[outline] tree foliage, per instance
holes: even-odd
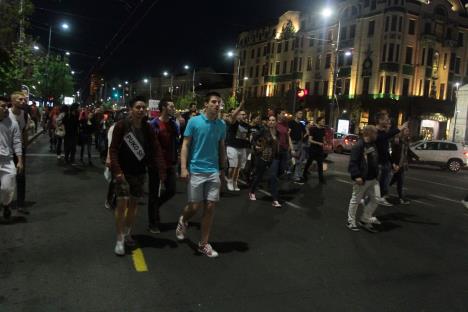
[[[33,13],[34,9],[33,5],[31,0],[22,0],[23,4],[23,11],[21,12],[20,8],[21,2],[17,0],[0,0],[0,49],[3,52],[9,51],[13,46],[12,46],[14,42],[18,41],[19,35],[19,28],[21,19],[24,18],[24,27],[27,28],[28,26],[27,17]]]

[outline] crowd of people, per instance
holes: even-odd
[[[178,240],[187,239],[189,221],[202,209],[201,235],[198,245],[199,252],[209,257],[219,256],[209,242],[216,206],[223,188],[230,192],[239,192],[241,183],[248,188],[248,198],[254,202],[260,185],[266,177],[271,195],[273,208],[282,208],[282,202],[279,193],[279,179],[287,179],[300,186],[308,181],[312,162],[316,162],[318,184],[327,184],[324,175],[325,146],[328,142],[324,117],[319,115],[313,123],[304,120],[304,112],[299,108],[290,120],[286,111],[269,112],[264,115],[249,115],[241,101],[240,106],[223,114],[221,96],[214,91],[205,96],[203,109],[199,112],[195,103],[186,114],[177,113],[173,100],[166,98],[159,101],[159,116],[148,119],[146,99],[138,96],[131,100],[127,109],[111,113],[102,111],[98,108],[81,108],[77,105],[46,108],[37,122],[42,124],[50,138],[50,152],[56,153],[58,159],[62,159],[62,145],[66,164],[75,165],[77,145],[81,147],[80,158],[83,165],[86,152],[88,165],[92,165],[92,150],[94,145],[106,169],[105,176],[109,183],[105,204],[106,208],[114,210],[116,233],[115,254],[122,256],[136,243],[131,235],[137,215],[138,201],[144,194],[146,180],[148,180],[148,231],[155,234],[160,233],[161,207],[176,195],[177,178],[187,183],[187,203],[181,212],[175,234]],[[391,206],[387,198],[390,185],[396,184],[400,204],[410,204],[409,200],[404,196],[403,187],[409,160],[418,157],[410,151],[408,123],[393,128],[388,112],[382,110],[376,117],[376,125],[364,126],[360,140],[352,149],[349,164],[349,171],[353,186],[348,208],[347,227],[352,231],[363,229],[373,233],[378,232],[379,221],[374,214],[378,205]],[[14,92],[9,99],[0,99],[0,172],[1,198],[4,218],[10,218],[13,198],[16,190],[18,210],[28,214],[24,207],[25,185],[25,158],[27,142],[26,126],[32,115],[26,108],[26,96],[20,92]],[[468,197],[463,203],[468,206]],[[363,211],[358,215],[360,205]]]

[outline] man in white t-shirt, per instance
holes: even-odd
[[[22,155],[14,154],[14,162],[17,166],[20,157],[22,158],[23,166],[23,170],[17,174],[16,178],[17,188],[17,203],[16,207],[20,213],[29,214],[29,212],[25,206],[26,181],[25,178],[25,161],[26,147],[28,143],[27,127],[28,121],[28,116],[26,110],[26,97],[23,92],[19,91],[12,93],[10,98],[12,106],[9,110],[10,117],[14,119],[18,123],[21,135],[22,141]]]

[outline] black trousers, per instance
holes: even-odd
[[[323,151],[319,151],[310,149],[309,156],[308,158],[305,166],[303,175],[306,180],[308,177],[309,169],[313,161],[317,161],[317,170],[319,178],[319,181],[324,181],[323,172],[323,165],[324,155]]]
[[[65,136],[64,139],[64,145],[65,161],[68,162],[72,162],[72,164],[75,160],[76,149],[77,143],[77,136]]]
[[[17,207],[23,207],[25,202],[26,184],[26,180],[25,176],[26,166],[25,150],[24,148],[22,152],[23,154],[22,158],[23,162],[23,169],[21,173],[17,173],[16,177],[17,195]],[[14,154],[14,162],[15,166],[17,165],[18,161],[18,157]]]
[[[403,190],[404,178],[405,174],[404,169],[400,169],[398,172],[394,173],[390,183],[390,185],[397,184],[397,190],[399,198],[402,199],[403,197]]]
[[[171,165],[166,171],[167,177],[165,183],[164,181],[165,191],[159,197],[160,179],[157,170],[153,169],[149,169],[149,190],[148,213],[149,225],[155,225],[160,223],[160,207],[174,196],[176,192],[176,167]]]

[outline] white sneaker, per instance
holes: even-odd
[[[240,188],[238,186],[237,181],[235,182],[233,182],[233,187],[234,191],[240,191]]]
[[[374,224],[377,225],[381,225],[380,219],[379,221],[376,217],[371,217],[366,223]]]
[[[384,198],[379,198],[377,202],[379,206],[380,205],[390,207],[391,207],[394,205],[390,203]]]
[[[204,245],[200,245],[200,243],[199,242],[198,251],[201,253],[209,257],[210,258],[215,258],[219,256],[218,252],[215,251],[209,243],[208,243]]]
[[[116,243],[114,251],[116,255],[120,256],[124,256],[125,254],[125,245],[123,240],[118,240]]]
[[[183,220],[183,216],[182,215],[179,219],[179,221],[176,230],[176,235],[177,239],[181,241],[185,239],[186,237],[187,230],[188,226],[188,223],[185,223],[181,220]]]
[[[228,181],[227,179],[227,189],[230,191],[234,191],[234,187],[233,182],[230,178]]]
[[[462,200],[462,203],[467,210],[468,208],[468,201]]]

